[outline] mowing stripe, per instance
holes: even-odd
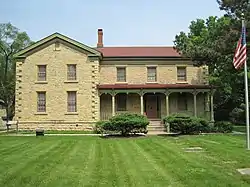
[[[66,186],[70,185],[77,186],[79,183],[80,178],[77,177],[79,173],[81,170],[77,167],[81,166],[80,162],[79,165],[71,165],[75,162],[70,162],[78,158],[75,158],[77,151],[80,150],[79,143],[76,143],[76,141],[69,141],[67,142],[62,142],[64,143],[61,147],[61,148],[57,150],[55,156],[54,161],[52,158],[51,162],[52,162],[50,166],[47,170],[48,173],[45,173],[43,181],[42,180],[43,185],[50,186]],[[88,145],[85,150],[84,148],[84,152],[86,155],[89,151],[89,146]],[[80,157],[79,161],[82,161]],[[77,157],[79,156],[78,154]],[[84,158],[86,157],[81,157]],[[49,162],[49,157],[48,160]]]
[[[156,173],[155,172],[156,176],[154,177],[161,179],[159,180],[164,181],[165,185],[171,185],[181,187],[183,186],[180,182],[173,178],[173,176],[171,176],[170,172],[166,171],[163,167],[160,167],[163,165],[161,165],[157,162],[155,158],[152,154],[152,152],[159,151],[154,148],[156,147],[153,147],[149,146],[150,141],[147,141],[147,143],[144,143],[142,144],[143,141],[136,141],[135,144],[131,144],[134,145],[137,149],[137,150],[147,161],[154,169]],[[149,140],[151,140],[150,138]]]
[[[81,157],[82,154],[82,161],[78,164],[80,164],[79,167],[76,166],[72,167],[72,169],[73,171],[75,167],[77,167],[79,171],[78,177],[79,179],[79,185],[77,186],[90,186],[91,176],[92,175],[94,175],[93,170],[95,166],[96,158],[97,146],[97,140],[89,142],[84,141],[85,145],[89,146],[87,150],[84,150],[84,152],[78,152],[78,157]]]
[[[157,153],[161,153],[160,152],[164,153],[163,149],[164,150],[166,150],[171,154],[168,154],[168,156],[173,162],[174,158],[174,157],[178,158],[178,166],[179,164],[178,170],[173,170],[171,171],[175,174],[174,175],[179,177],[181,181],[185,181],[191,186],[195,186],[201,183],[204,183],[204,185],[209,185],[216,186],[218,185],[216,181],[223,180],[227,181],[228,186],[229,185],[233,184],[237,185],[238,183],[231,179],[229,174],[227,176],[228,170],[226,169],[221,165],[214,165],[212,160],[206,160],[204,156],[207,153],[186,153],[181,150],[181,149],[173,151],[173,149],[168,148],[170,147],[174,147],[174,144],[173,146],[165,143],[164,142],[160,142],[155,139],[153,141],[155,144],[151,146],[158,147],[159,147],[159,152],[157,150]],[[199,181],[201,177],[201,174],[205,172],[209,177],[211,177],[216,180],[210,181]],[[178,175],[185,170],[186,170],[185,174],[189,174],[187,175]],[[190,179],[190,175],[197,180],[188,180]],[[222,176],[217,174],[223,172],[224,169],[224,175]],[[193,167],[193,170],[188,169]],[[177,165],[176,164],[175,162],[175,168]]]
[[[89,186],[97,186],[101,184],[103,168],[103,165],[106,160],[103,159],[107,159],[103,156],[105,156],[103,153],[103,149],[105,149],[105,142],[104,140],[101,144],[101,141],[97,141],[96,144],[96,153],[94,158],[91,159],[94,159],[94,165],[91,167],[93,167],[92,172],[91,172],[88,180],[88,184],[92,184]]]
[[[59,142],[58,142],[54,144],[49,144],[49,146],[45,147],[47,148],[40,151],[35,152],[34,154],[30,155],[29,156],[26,160],[24,160],[20,163],[11,168],[11,170],[9,170],[1,176],[0,180],[0,184],[4,185],[3,186],[7,185],[10,180],[12,180],[14,183],[17,179],[17,176],[21,176],[19,175],[21,174],[30,167],[32,167],[32,165],[37,164],[38,157],[39,158],[44,157],[51,151],[58,146]],[[32,177],[31,175],[30,177]],[[20,185],[21,187],[21,184]]]
[[[0,169],[0,173],[4,173],[1,175],[5,175],[7,169],[11,167],[13,169],[17,166],[21,166],[18,164],[23,163],[25,163],[31,158],[36,155],[40,152],[42,153],[43,151],[48,149],[48,145],[43,143],[35,144],[36,143],[32,144],[34,145],[30,144],[24,147],[22,146],[19,147],[19,150],[17,150],[11,154],[9,155],[1,156],[0,165],[1,165]]]
[[[117,159],[116,157],[117,167],[123,170],[123,174],[125,171],[127,178],[128,176],[127,182],[129,186],[145,186],[145,179],[142,178],[141,172],[143,172],[142,168],[139,168],[144,162],[141,157],[137,153],[131,144],[131,143],[134,144],[134,142],[129,140],[125,141],[116,141],[115,143],[116,147],[115,147],[117,152],[119,152],[119,156]]]

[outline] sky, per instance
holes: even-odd
[[[0,0],[0,23],[5,23],[9,22],[18,28],[28,34],[33,41],[37,41],[55,32],[58,32],[87,45],[95,48],[97,41],[97,29],[102,27],[104,35],[104,46],[172,46],[175,36],[182,31],[187,32],[190,22],[199,18],[205,19],[212,15],[215,16],[220,16],[225,13],[219,10],[216,0]]]

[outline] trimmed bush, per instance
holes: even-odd
[[[170,125],[170,131],[182,134],[195,134],[207,132],[210,132],[211,127],[210,129],[209,123],[207,120],[200,118],[191,116],[184,114],[174,114],[164,118],[163,121],[166,127],[168,122]]]
[[[245,124],[245,104],[241,104],[240,106],[233,109],[230,114],[230,122],[231,120],[234,124],[241,125]]]
[[[122,134],[124,136],[126,136],[131,133],[147,133],[147,126],[149,123],[148,119],[145,116],[137,114],[124,113],[112,117],[109,121],[108,123],[104,123],[102,126],[103,130],[108,131],[118,132]]]
[[[217,121],[216,123],[215,121],[214,128],[213,126],[215,132],[229,133],[232,132],[233,128],[233,124],[231,122],[223,121]]]
[[[96,123],[94,129],[94,133],[99,134],[103,134],[104,132],[104,126],[105,126],[109,125],[109,121],[99,121],[97,122]]]

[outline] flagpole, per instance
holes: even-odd
[[[244,64],[244,70],[245,86],[245,97],[246,113],[246,124],[247,140],[247,150],[250,150],[250,140],[249,136],[250,138],[249,133],[249,103],[248,88],[248,79],[247,64],[247,58]],[[243,15],[242,13],[242,27],[245,27],[244,13]]]

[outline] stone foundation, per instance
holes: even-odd
[[[95,123],[95,122],[82,122],[75,121],[77,122],[58,121],[19,121],[18,125],[18,129],[21,130],[34,130],[38,128],[41,128],[45,130],[83,130],[90,131],[94,129]]]

